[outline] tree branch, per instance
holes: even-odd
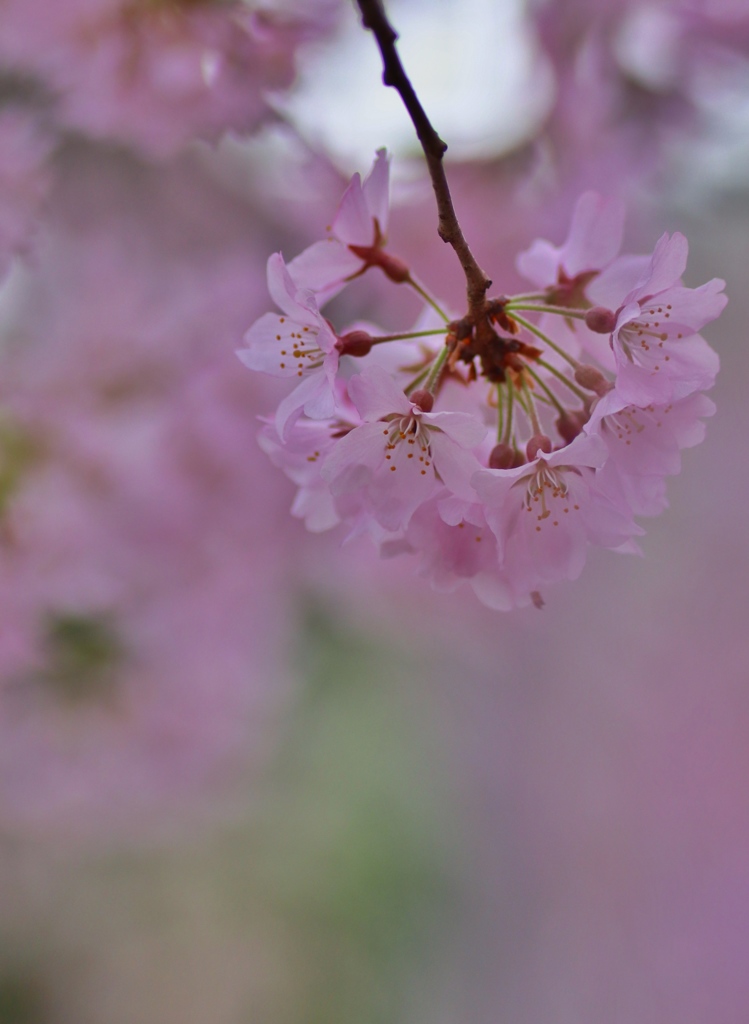
[[[479,321],[483,312],[486,293],[492,283],[476,261],[461,230],[453,204],[443,164],[443,156],[447,146],[432,126],[402,66],[395,44],[398,36],[387,17],[381,0],[356,0],[364,27],[373,32],[382,56],[384,84],[397,90],[408,112],[425,155],[438,207],[438,232],[443,241],[451,245],[458,257],[466,277],[469,311]]]

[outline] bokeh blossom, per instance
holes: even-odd
[[[331,25],[332,4],[322,2],[311,5],[264,7],[235,0],[216,2],[209,0],[80,0],[52,5],[7,0],[0,9],[0,65],[10,74],[36,81],[54,100],[54,116],[65,129],[135,146],[153,157],[166,158],[194,138],[217,139],[228,128],[245,133],[271,114],[265,91],[289,86],[294,74],[294,54],[301,41]]]
[[[84,149],[69,152],[49,202],[54,217],[39,240],[35,271],[18,278],[2,356],[0,439],[0,734],[0,813],[7,827],[58,828],[71,835],[169,825],[241,769],[261,762],[273,745],[273,722],[292,685],[287,638],[292,592],[286,582],[293,541],[273,528],[285,492],[254,440],[259,380],[238,372],[230,341],[256,301],[246,281],[261,273],[263,258],[244,242],[237,207],[189,160],[173,167],[170,175]]]

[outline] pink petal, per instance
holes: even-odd
[[[625,297],[631,294],[637,285],[649,271],[650,259],[647,255],[639,256],[619,256],[587,286],[587,294],[592,303],[616,310],[623,302]]]
[[[448,435],[435,432],[430,433],[430,442],[433,454],[435,468],[446,486],[451,492],[467,500],[475,500],[475,493],[471,485],[471,480],[474,474],[481,469],[478,459],[471,453],[458,446]]]
[[[679,282],[686,268],[688,255],[688,242],[683,234],[676,232],[670,237],[665,232],[656,244],[649,269],[645,278],[641,280],[635,290],[639,296],[652,296],[673,286]]]
[[[437,428],[449,437],[462,448],[474,448],[483,441],[487,433],[487,428],[476,415],[458,412],[440,412],[436,413],[426,413],[422,415],[423,422],[428,425]]]
[[[275,253],[269,257],[267,267],[267,281],[268,289],[272,299],[281,310],[301,323],[309,326],[317,324],[319,320],[319,315],[311,292],[299,288],[292,278],[287,269],[281,253]]]
[[[325,460],[321,469],[321,476],[330,483],[334,494],[344,493],[361,486],[369,480],[376,469],[383,462],[387,428],[378,422],[363,423],[340,439]]]
[[[281,401],[276,412],[275,423],[278,432],[282,440],[303,410],[310,416],[313,411],[319,414],[312,418],[322,419],[333,415],[335,408],[334,399],[326,375],[320,370],[307,375],[295,390]]]
[[[360,175],[356,173],[353,177],[342,199],[332,225],[332,233],[342,242],[346,245],[352,244],[362,246],[371,246],[374,241],[374,227],[372,217],[367,205],[362,188]]]
[[[393,413],[408,414],[412,407],[407,397],[387,372],[379,366],[372,365],[350,379],[348,386],[349,396],[365,421],[378,420]]]
[[[356,273],[362,267],[362,261],[337,239],[329,238],[311,245],[289,263],[287,269],[299,287],[312,290],[316,294],[318,303],[322,305],[344,287],[347,278]]]
[[[725,284],[723,280],[715,278],[696,289],[677,286],[666,290],[658,296],[658,306],[668,303],[672,305],[671,319],[678,324],[687,326],[696,332],[719,316],[729,301],[723,291]]]
[[[363,194],[371,217],[377,219],[383,236],[387,232],[389,212],[389,160],[386,149],[378,149],[373,167],[363,185]]]
[[[573,216],[569,236],[561,251],[561,262],[568,275],[575,276],[584,271],[597,270],[606,266],[615,258],[621,246],[625,214],[624,204],[618,199],[608,200],[593,192],[585,192],[578,201]]]
[[[545,287],[557,282],[560,250],[547,241],[543,240],[535,240],[529,249],[519,255],[516,260],[516,266],[520,274],[539,287]]]

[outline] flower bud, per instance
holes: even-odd
[[[582,431],[583,427],[589,418],[589,412],[584,408],[577,410],[567,410],[559,415],[555,423],[556,428],[561,438],[568,444],[572,442]]]
[[[552,444],[551,440],[548,436],[541,434],[536,434],[531,437],[526,446],[526,453],[529,461],[533,461],[536,457],[539,451],[549,454],[552,450]]]
[[[593,332],[603,334],[611,334],[616,326],[616,314],[611,310],[605,307],[599,306],[595,306],[587,311],[584,318],[586,326]]]
[[[361,330],[354,330],[340,337],[336,343],[336,347],[341,355],[349,355],[355,357],[362,357],[367,355],[371,350],[373,341],[372,337],[368,332]]]
[[[524,464],[525,460],[522,454],[516,449],[510,445],[505,443],[498,443],[492,450],[489,457],[489,468],[494,469],[509,469],[516,468]]]
[[[431,412],[434,404],[434,397],[432,393],[424,389],[419,389],[410,395],[409,400],[423,411],[427,413]]]
[[[580,365],[575,369],[574,378],[579,385],[587,390],[593,391],[601,397],[613,388],[613,384],[607,380],[601,372],[593,366],[587,365]]]

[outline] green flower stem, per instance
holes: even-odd
[[[505,418],[504,432],[501,438],[501,443],[509,444],[513,431],[514,395],[514,388],[511,383],[507,390],[507,400]]]
[[[557,397],[535,371],[527,364],[525,368],[527,372],[544,392],[547,396],[549,401],[557,410],[560,414],[564,414],[565,410],[561,403]]]
[[[526,381],[523,379],[523,389],[525,400],[524,407],[530,419],[532,429],[535,435],[539,435],[543,433],[536,409],[534,397]]]
[[[524,327],[542,341],[549,347],[568,362],[573,368],[577,368],[578,362],[553,341],[542,331],[529,321],[522,317],[518,316],[513,311],[513,317],[520,325]]]
[[[429,372],[425,385],[425,389],[433,394],[437,384],[448,355],[448,347],[445,345],[437,357]]]
[[[523,293],[511,296],[507,299],[507,304],[519,303],[533,301],[542,301],[545,296],[545,292],[537,292],[533,293]]]
[[[497,408],[498,414],[497,437],[497,441],[501,442],[504,430],[504,396],[503,385],[498,383],[496,388],[497,394]]]
[[[579,398],[583,402],[588,400],[591,396],[580,389],[559,370],[545,360],[539,359],[537,363],[553,375]]]
[[[408,395],[420,385],[426,378],[430,368],[428,366],[418,374],[404,389],[404,393]]]
[[[382,343],[400,340],[408,340],[431,336],[445,335],[445,329],[436,329],[379,336],[372,337],[372,344]]]
[[[450,319],[434,299],[416,280],[409,276],[406,283],[410,284],[413,289],[431,306],[447,324]]]
[[[584,319],[588,311],[550,305],[530,303],[520,303],[516,305],[513,301],[509,301],[504,307],[505,312],[512,313],[516,310],[555,314],[567,318]]]

